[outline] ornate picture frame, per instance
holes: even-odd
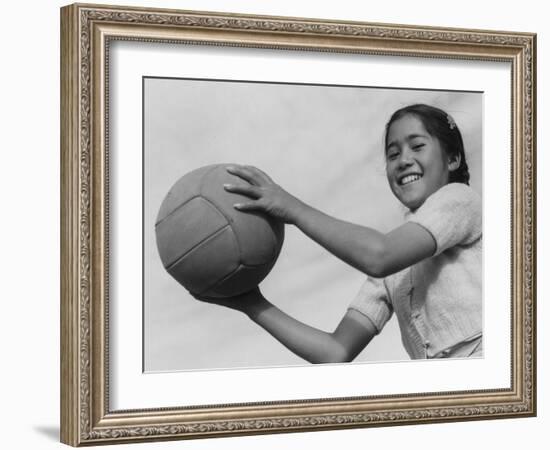
[[[527,33],[441,28],[218,13],[75,4],[61,8],[61,442],[74,446],[286,432],[535,416],[536,407],[536,35]],[[109,239],[110,215],[109,187],[117,173],[110,170],[109,119],[111,44],[119,41],[220,48],[264,49],[268,56],[279,51],[310,52],[362,56],[377,55],[421,61],[428,60],[506,63],[510,68],[510,122],[504,126],[510,131],[510,149],[502,152],[510,159],[510,185],[500,187],[510,195],[509,242],[510,246],[509,327],[510,349],[508,369],[509,385],[481,389],[375,394],[298,399],[241,401],[213,404],[159,404],[153,407],[122,409],[112,408],[111,368],[115,357],[110,351],[110,285],[113,281],[108,262],[113,248]]]

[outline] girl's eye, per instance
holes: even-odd
[[[421,144],[417,144],[412,147],[414,151],[415,150],[419,150],[426,145],[423,143],[419,143]]]
[[[398,152],[391,152],[387,153],[387,159],[389,160],[393,160],[397,158],[399,154]]]

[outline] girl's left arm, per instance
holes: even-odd
[[[433,255],[436,249],[436,244],[432,235],[423,227],[415,223],[406,223],[387,234],[381,233],[374,229],[339,220],[323,213],[305,204],[303,212],[296,217],[295,225],[310,237],[336,256],[364,273],[377,278],[382,278],[399,271]]]
[[[224,185],[227,191],[245,195],[252,200],[234,206],[241,211],[262,211],[286,223],[295,225],[308,236],[337,257],[366,274],[380,278],[399,271],[434,254],[436,250],[436,242],[431,233],[423,227],[415,223],[406,223],[388,234],[381,233],[371,228],[354,224],[334,218],[304,203],[291,195],[271,180],[271,178],[257,168],[246,166],[230,166],[227,171],[249,182],[248,186]]]

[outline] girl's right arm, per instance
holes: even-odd
[[[264,329],[295,354],[312,363],[335,363],[352,361],[364,348],[376,334],[376,330],[369,318],[354,310],[348,310],[333,333],[326,332],[302,323],[282,311],[270,302],[261,294],[260,290],[256,288],[248,293],[228,299],[197,298],[204,301],[225,306],[242,312]]]

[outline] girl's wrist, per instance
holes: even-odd
[[[261,293],[256,296],[247,304],[245,309],[242,310],[243,313],[249,317],[252,321],[257,321],[261,314],[268,309],[271,305],[271,303],[265,299]]]
[[[298,225],[301,219],[306,212],[308,205],[307,205],[297,198],[293,197],[293,204],[289,211],[287,223],[294,225]]]

